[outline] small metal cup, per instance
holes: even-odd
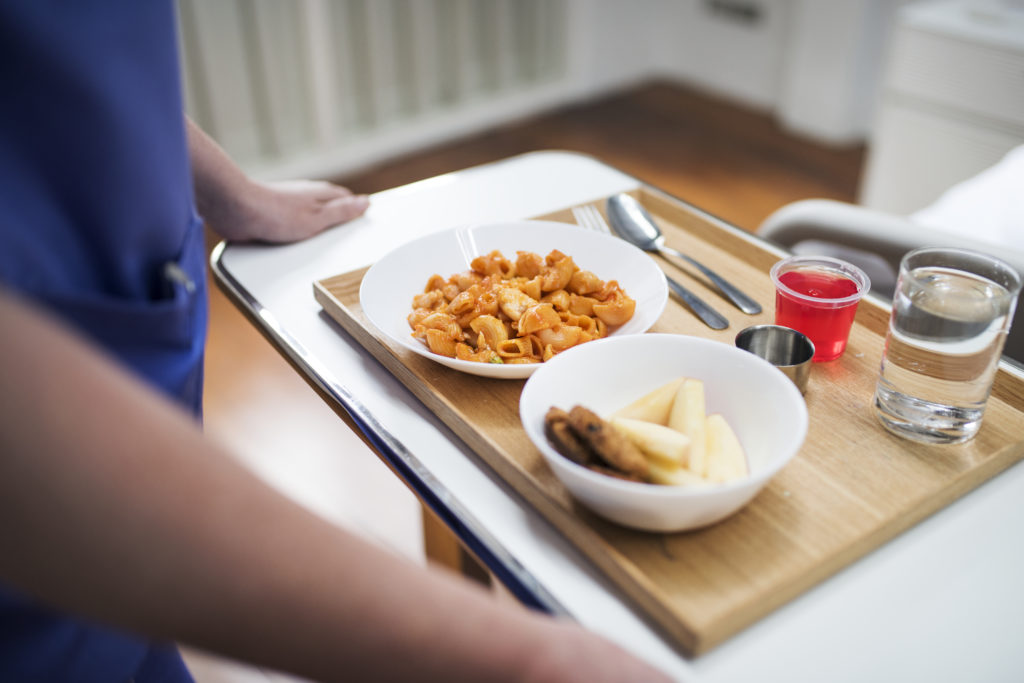
[[[746,328],[736,336],[735,344],[738,348],[752,353],[766,360],[782,371],[797,386],[801,393],[805,393],[815,349],[813,343],[803,334],[793,329],[777,325],[759,325]]]

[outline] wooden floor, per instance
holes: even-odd
[[[770,116],[664,83],[655,83],[543,115],[403,157],[339,180],[358,192],[371,193],[443,173],[540,149],[565,149],[589,154],[745,229],[752,230],[772,211],[790,202],[814,196],[854,201],[864,156],[864,148],[832,149],[811,143],[780,130]],[[205,405],[207,433],[226,443],[263,478],[332,520],[365,535],[415,561],[424,561],[417,502],[367,448],[215,288],[211,288],[211,315],[207,359]],[[221,667],[217,662],[192,657],[199,683],[282,680],[270,674]]]
[[[784,131],[767,115],[669,84],[655,83],[523,121],[387,163],[353,176],[337,179],[358,192],[373,192],[447,172],[535,150],[561,149],[587,153],[743,228],[753,230],[769,213],[793,200],[816,197],[854,201],[864,158],[864,146],[836,149],[814,144]]]

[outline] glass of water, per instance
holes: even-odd
[[[902,258],[875,396],[875,409],[884,426],[892,432],[919,442],[956,443],[969,440],[978,432],[1022,284],[1021,275],[1011,266],[994,257],[964,249],[946,248],[922,248],[910,252]]]

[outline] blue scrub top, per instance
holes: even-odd
[[[201,223],[195,213],[183,115],[174,6],[169,0],[111,0],[105,3],[50,0],[0,1],[0,250],[0,284],[58,316],[145,381],[198,415],[201,409],[202,355],[207,316],[204,243]],[[60,615],[0,585],[0,681],[136,682],[191,681],[174,648],[154,645],[116,631]]]

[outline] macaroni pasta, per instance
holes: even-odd
[[[576,266],[571,257],[553,249],[546,257],[530,252],[518,251],[514,263],[496,250],[472,260],[470,270],[452,275],[447,280],[436,274],[430,277],[422,293],[414,296],[408,321],[414,337],[425,343],[432,352],[461,360],[496,363],[535,363],[545,361],[567,348],[606,336],[610,330],[627,322],[634,313],[635,303],[614,280],[605,282],[594,274]]]

